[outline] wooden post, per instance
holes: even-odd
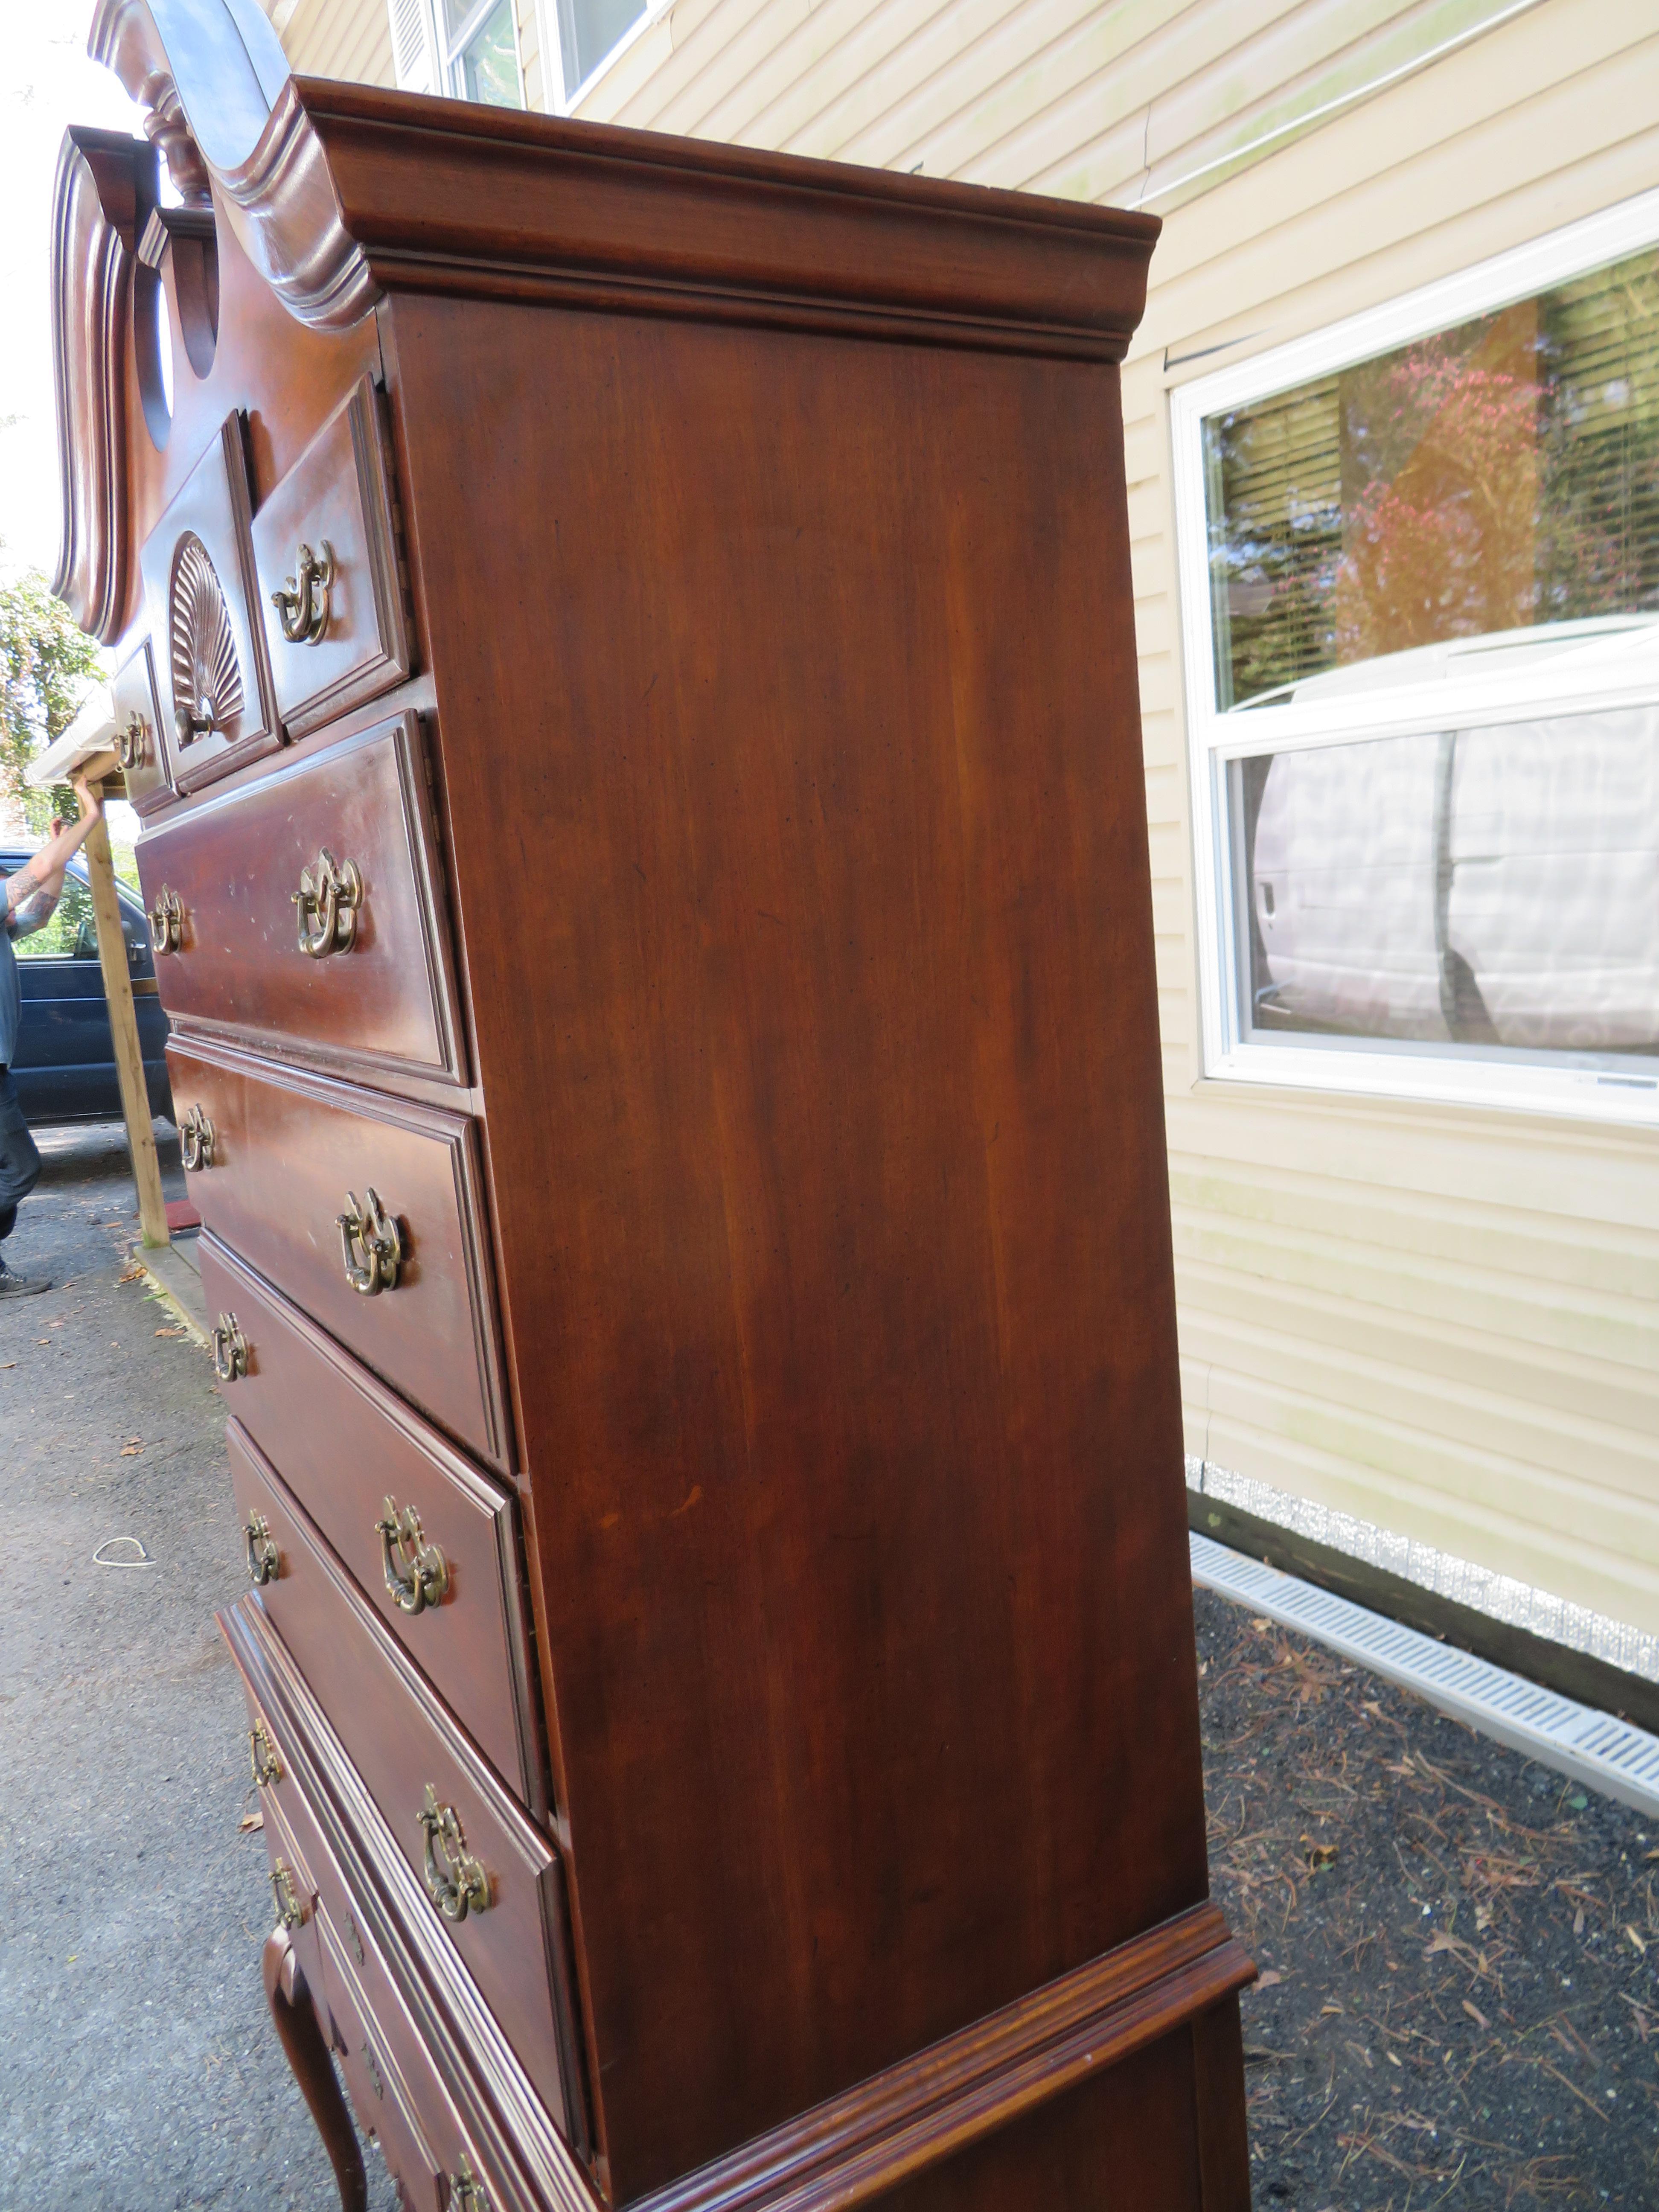
[[[131,977],[106,823],[100,817],[84,845],[116,1067],[137,1197],[142,1243],[148,1248],[167,1247],[169,1241],[159,1164],[142,1057]],[[96,781],[97,763],[88,763],[92,781]]]

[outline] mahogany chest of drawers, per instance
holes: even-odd
[[[1208,1899],[1117,366],[1143,304],[1149,218],[293,79],[246,0],[102,0],[92,42],[149,112],[150,142],[71,132],[55,214],[59,402],[69,464],[60,592],[117,654],[140,848],[242,1534],[222,1625],[243,1681],[272,1879],[266,1990],[349,2206],[364,2184],[341,2087],[414,2206],[791,2212],[1249,2205],[1237,1993],[1253,1971]]]

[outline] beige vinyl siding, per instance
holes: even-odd
[[[1659,1],[1546,0],[1519,9],[1212,0],[1189,7],[918,0],[678,0],[588,94],[584,115],[1003,185],[1156,205],[1167,215],[1146,320],[1125,372],[1126,445],[1188,1449],[1638,1625],[1659,1630],[1659,1139],[1559,1120],[1249,1090],[1202,1080],[1166,393],[1174,382],[1405,292],[1659,182]],[[1293,127],[1267,149],[1261,137],[1286,118]],[[1180,184],[1210,163],[1200,197]]]
[[[268,9],[292,70],[296,74],[332,77],[390,87],[396,83],[386,0],[298,0],[295,6]]]
[[[1169,779],[1164,716],[1148,726],[1149,803],[1160,912],[1187,902],[1184,927],[1158,940],[1188,1449],[1224,1467],[1378,1523],[1652,1631],[1659,1626],[1659,1138],[1548,1118],[1331,1100],[1201,1081],[1191,925],[1187,775]],[[1172,383],[1409,290],[1659,183],[1659,9],[1550,0],[1172,215],[1154,261],[1154,291],[1125,377],[1138,609],[1160,700],[1180,679],[1164,651],[1176,590],[1166,395]],[[1166,372],[1165,355],[1205,356]]]
[[[1168,404],[1172,385],[1398,295],[1659,184],[1659,0],[672,0],[591,86],[580,112],[593,118],[1159,209],[1166,216],[1146,317],[1124,372],[1125,433],[1188,1450],[1654,1632],[1659,1632],[1659,1136],[1542,1116],[1364,1102],[1202,1079]]]

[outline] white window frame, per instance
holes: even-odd
[[[586,99],[617,63],[647,31],[676,4],[676,0],[648,0],[643,11],[578,85],[573,88],[564,86],[563,58],[556,0],[537,0],[539,33],[544,54],[550,58],[550,83],[556,82],[560,88],[557,99],[550,102],[552,111],[567,117],[574,115]]]
[[[1395,1099],[1566,1114],[1614,1122],[1659,1125],[1659,1089],[1634,1068],[1630,1078],[1510,1054],[1501,1062],[1393,1042],[1303,1043],[1284,1036],[1266,1045],[1239,1036],[1233,860],[1227,832],[1226,764],[1233,759],[1327,744],[1347,736],[1390,735],[1538,720],[1543,714],[1659,702],[1659,653],[1634,654],[1628,680],[1587,692],[1567,676],[1458,677],[1434,684],[1224,713],[1217,710],[1203,425],[1205,417],[1265,398],[1466,322],[1659,243],[1659,189],[1631,199],[1409,294],[1170,390],[1172,471],[1194,848],[1194,902],[1204,1074],[1213,1079]]]
[[[455,82],[456,63],[467,41],[465,33],[452,42],[445,33],[443,0],[388,0],[394,70],[400,88],[434,93],[444,97],[462,98]],[[520,29],[518,0],[512,0],[509,8],[521,111],[527,109],[528,102]],[[489,0],[475,0],[469,27],[475,32],[489,11]],[[414,33],[422,49],[418,55],[399,46],[399,33]]]
[[[495,0],[474,0],[462,31],[451,40],[445,32],[443,0],[433,0],[433,27],[435,37],[439,73],[446,95],[459,100],[465,97],[458,82],[459,64],[471,35],[475,35],[492,9]],[[513,36],[514,66],[519,87],[520,112],[528,106],[520,42],[517,0],[509,0],[508,11]]]

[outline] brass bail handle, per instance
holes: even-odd
[[[451,2212],[490,2212],[489,2201],[483,2184],[473,2172],[467,2155],[464,2150],[458,2170],[451,2178]]]
[[[263,1586],[276,1577],[280,1571],[280,1553],[264,1517],[256,1509],[244,1526],[249,1580],[257,1586]]]
[[[285,1928],[292,1929],[301,1924],[305,1917],[304,1909],[295,1890],[289,1869],[281,1859],[274,1862],[270,1876],[280,1924]]]
[[[263,1789],[281,1781],[284,1772],[279,1755],[264,1722],[261,1718],[256,1721],[250,1735],[252,1771],[255,1783]]]
[[[383,1546],[383,1568],[386,1589],[399,1608],[411,1616],[441,1602],[449,1586],[447,1564],[441,1547],[424,1540],[417,1512],[411,1504],[399,1511],[392,1497],[385,1498],[383,1517],[374,1524]]]
[[[248,1371],[248,1346],[234,1314],[222,1311],[210,1334],[211,1355],[216,1373],[222,1382],[228,1383],[246,1376]]]
[[[149,908],[148,916],[153,946],[158,954],[178,951],[183,945],[184,910],[179,896],[164,883]]]
[[[358,914],[363,903],[364,889],[361,871],[351,859],[339,864],[328,848],[323,848],[314,866],[302,869],[298,890],[290,896],[298,911],[298,941],[300,949],[314,959],[322,959],[335,952],[349,951],[356,941]]]
[[[347,1192],[345,1210],[336,1218],[341,1237],[343,1267],[348,1284],[361,1295],[372,1296],[396,1287],[404,1254],[402,1235],[395,1218],[387,1212],[373,1186],[368,1187],[365,1204],[361,1208],[355,1194]]]
[[[425,1833],[424,1875],[429,1895],[443,1917],[454,1923],[465,1919],[470,1911],[485,1911],[489,1903],[489,1879],[481,1864],[466,1851],[459,1819],[453,1806],[439,1805],[433,1785],[426,1785],[424,1807],[416,1816]]]
[[[116,749],[118,763],[124,771],[131,771],[143,765],[149,757],[149,724],[138,710],[133,709],[126,725],[117,732]]]
[[[320,642],[328,627],[331,587],[335,576],[335,562],[331,547],[325,538],[321,543],[320,560],[304,542],[298,548],[295,574],[286,578],[284,587],[270,593],[270,602],[276,610],[284,638],[290,643],[315,645]]]
[[[216,1134],[213,1123],[199,1103],[194,1103],[178,1123],[184,1167],[188,1171],[199,1171],[214,1166]]]

